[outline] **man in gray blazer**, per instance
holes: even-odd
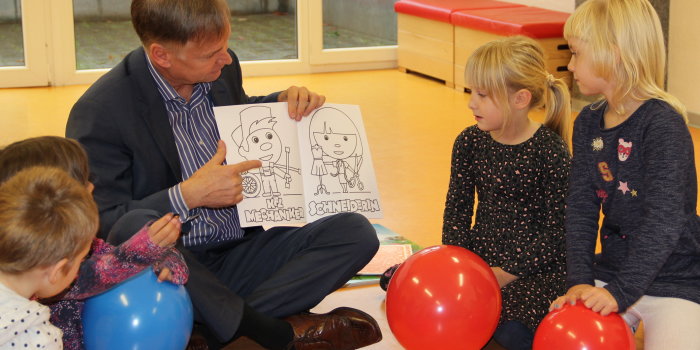
[[[252,160],[236,164],[225,164],[226,149],[218,134],[213,115],[213,106],[288,101],[290,117],[299,120],[324,103],[325,98],[302,87],[293,87],[267,96],[248,97],[243,89],[240,65],[236,56],[228,47],[230,13],[225,0],[133,0],[131,8],[132,23],[144,46],[131,52],[115,67],[91,86],[72,108],[65,136],[77,139],[87,151],[95,181],[94,195],[100,209],[101,226],[100,234],[104,239],[111,230],[121,232],[108,238],[113,243],[125,241],[124,228],[113,228],[114,222],[131,222],[136,227],[149,218],[169,212],[179,214],[184,224],[179,248],[188,262],[190,277],[187,285],[195,310],[195,319],[210,333],[209,348],[218,347],[244,335],[271,349],[354,349],[380,341],[382,335],[376,322],[367,313],[351,308],[339,308],[327,314],[313,314],[306,312],[330,293],[340,287],[372,258],[378,247],[375,230],[363,216],[350,213],[337,214],[300,227],[241,228],[235,207],[243,198],[240,173],[260,166],[260,161]]]

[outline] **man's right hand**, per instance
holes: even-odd
[[[229,165],[222,165],[226,157],[226,147],[223,141],[219,139],[218,144],[217,151],[209,161],[199,169],[188,179],[181,183],[181,191],[187,206],[191,209],[201,207],[217,208],[233,206],[238,203],[243,199],[242,187],[242,178],[241,173],[262,166],[260,160],[249,160],[235,164]]]

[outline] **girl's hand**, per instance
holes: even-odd
[[[166,281],[166,280],[174,283],[172,274],[171,274],[170,270],[166,267],[159,272],[158,279],[159,282]]]
[[[550,306],[549,310],[550,312],[561,307],[566,303],[574,305],[578,299],[582,299],[582,294],[588,290],[595,287],[591,285],[587,284],[580,284],[574,286],[569,289],[565,295],[557,298]]]
[[[596,312],[599,312],[603,317],[613,312],[618,312],[618,305],[615,299],[606,288],[592,287],[581,294],[581,298],[583,301],[585,306]]]
[[[155,244],[161,247],[166,247],[173,246],[179,237],[181,227],[181,223],[178,216],[171,213],[169,213],[152,223],[148,229],[148,234],[151,241]]]

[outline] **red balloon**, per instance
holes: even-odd
[[[426,248],[409,257],[395,272],[389,283],[386,299],[386,309],[388,322],[392,332],[404,348],[412,350],[439,349],[443,350],[458,349],[480,349],[488,342],[497,326],[501,310],[501,297],[499,285],[491,269],[480,257],[468,250],[457,246],[442,245]]]
[[[635,342],[631,331],[628,325],[618,314],[614,313],[604,316],[587,308],[582,302],[578,302],[574,305],[566,304],[559,309],[554,310],[545,317],[536,330],[533,346],[533,350],[549,350],[553,349],[566,350],[635,350]]]

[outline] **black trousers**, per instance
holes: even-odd
[[[244,238],[238,241],[186,248],[180,244],[176,246],[183,255],[190,271],[189,280],[185,286],[191,298],[195,312],[195,321],[204,325],[222,343],[231,340],[239,326],[244,301],[257,311],[273,317],[280,318],[311,309],[329,294],[342,286],[372,259],[378,248],[378,239],[373,226],[362,215],[351,213],[342,213],[320,219],[301,227],[274,227],[266,231],[259,227],[247,229]],[[147,222],[159,218],[160,214],[151,210],[133,210],[118,220],[108,235],[108,243],[119,244],[127,240]]]

